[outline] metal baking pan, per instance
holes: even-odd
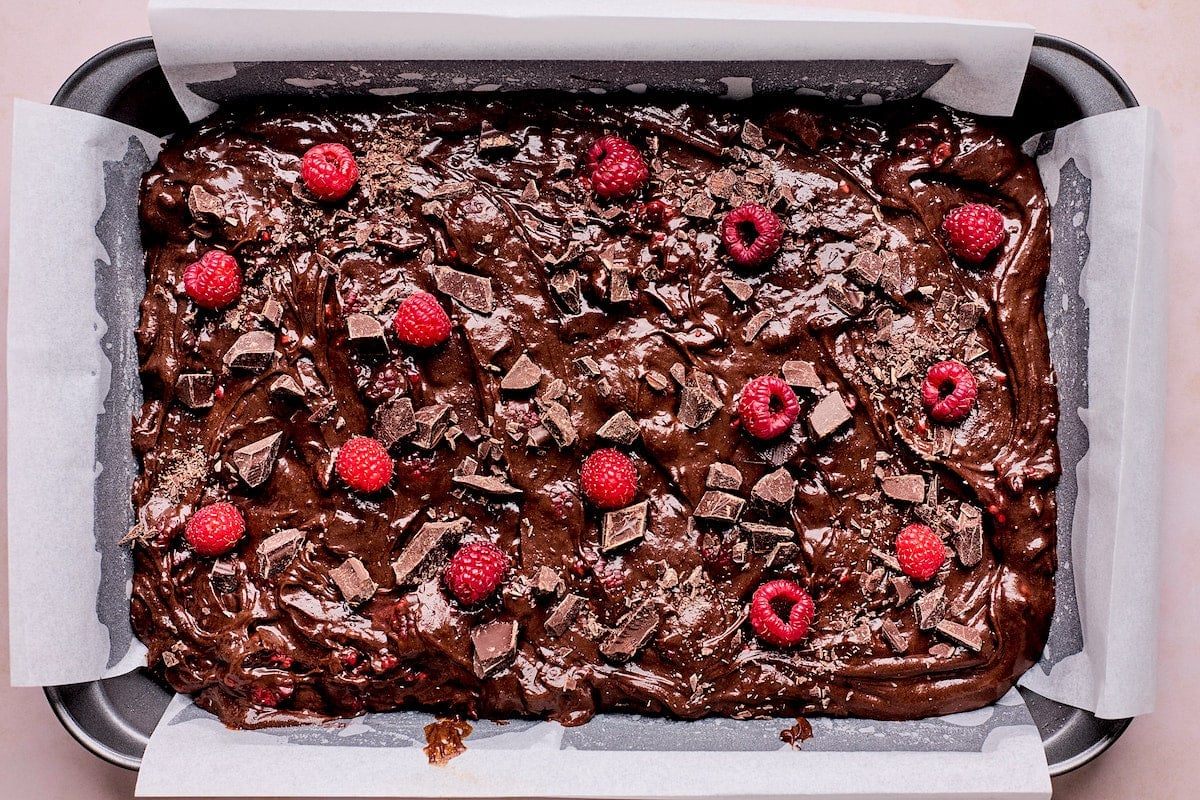
[[[1040,34],[1035,39],[1016,112],[1004,125],[1018,141],[1041,131],[1062,126],[1082,118],[1138,105],[1124,80],[1098,56],[1070,41]],[[143,669],[123,676],[86,683],[47,687],[44,692],[59,721],[87,750],[116,765],[137,770],[150,735],[172,695]],[[105,116],[163,136],[180,129],[187,123],[161,71],[151,38],[139,38],[112,46],[88,60],[69,77],[52,100],[53,104]],[[1058,776],[1076,768],[1099,756],[1127,729],[1131,719],[1101,720],[1090,713],[1021,689],[1043,741],[1051,775]]]

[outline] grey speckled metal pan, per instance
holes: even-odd
[[[1128,86],[1112,68],[1089,51],[1069,41],[1055,37],[1037,35],[1017,109],[1006,125],[1018,141],[1039,131],[1060,127],[1085,117],[1138,105]],[[172,696],[143,669],[117,678],[45,688],[48,701],[62,724],[87,749],[106,761],[130,769],[137,769],[151,732]],[[54,96],[54,104],[105,116],[165,136],[187,124],[161,72],[152,40],[143,38],[114,45],[81,65]],[[1123,733],[1132,720],[1102,720],[1085,711],[1058,703],[1021,689],[1042,737],[1051,775],[1061,775],[1099,756]]]

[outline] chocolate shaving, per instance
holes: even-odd
[[[216,382],[216,377],[209,373],[185,373],[178,376],[175,388],[176,394],[182,404],[193,409],[200,409],[209,408],[213,405]]]
[[[545,630],[554,638],[559,638],[565,633],[586,602],[582,596],[575,594],[567,594],[559,603],[546,619],[544,625]]]
[[[463,475],[456,475],[451,477],[454,483],[466,486],[485,494],[502,497],[517,496],[524,494],[522,490],[509,484],[504,478],[497,476]]]
[[[227,367],[246,370],[252,372],[261,372],[269,366],[274,358],[275,340],[273,334],[265,331],[253,331],[240,335],[223,357],[223,362]]]
[[[271,535],[261,542],[256,551],[258,570],[263,577],[269,579],[278,575],[288,566],[298,553],[303,545],[306,537],[305,533],[297,529],[286,529]]]
[[[881,632],[889,647],[897,654],[903,654],[907,652],[909,647],[909,639],[892,620],[884,620],[881,627]]]
[[[396,396],[386,401],[377,408],[374,413],[372,430],[375,438],[388,448],[392,447],[398,442],[414,434],[417,427],[412,400],[406,397]]]
[[[341,565],[329,571],[329,575],[348,604],[353,607],[361,605],[373,597],[377,589],[377,585],[371,578],[362,562],[356,557],[350,557]]]
[[[348,342],[362,353],[386,353],[388,349],[386,337],[381,323],[375,318],[369,315],[355,312],[347,317]]]
[[[754,295],[754,289],[748,282],[734,278],[723,278],[722,283],[725,288],[733,298],[742,303],[749,301]]]
[[[623,303],[632,301],[634,296],[629,283],[629,268],[622,266],[614,266],[609,269],[609,301],[615,303]]]
[[[518,622],[509,620],[498,620],[477,626],[471,630],[471,639],[473,647],[473,671],[478,678],[483,679],[509,663],[515,654],[519,631]]]
[[[644,501],[625,508],[607,512],[603,517],[601,529],[601,551],[608,552],[643,538],[647,526],[648,501]]]
[[[620,411],[612,416],[597,430],[596,435],[601,438],[628,446],[633,444],[639,437],[641,428],[628,412]]]
[[[277,432],[234,451],[231,457],[232,464],[244,482],[251,488],[258,487],[268,479],[275,464],[283,433]]]
[[[260,313],[263,322],[273,328],[278,328],[282,320],[284,309],[281,303],[274,298],[270,298],[265,303]]]
[[[808,422],[814,436],[818,439],[822,439],[828,436],[851,420],[852,416],[839,391],[833,391],[817,403],[809,414]]]
[[[417,583],[420,570],[433,552],[457,540],[471,528],[471,521],[464,516],[453,520],[444,522],[428,522],[423,524],[416,534],[403,549],[400,555],[392,565],[398,587]]]
[[[914,606],[914,614],[918,627],[922,630],[927,630],[935,627],[945,616],[947,604],[944,594],[944,587],[940,586],[935,589],[924,593],[916,602]]]
[[[742,473],[734,466],[724,463],[714,463],[708,467],[705,484],[706,488],[733,491],[738,491],[742,485],[743,479]]]
[[[982,636],[976,629],[947,620],[941,620],[935,626],[936,631],[944,635],[953,641],[975,652],[979,652],[982,647]]]
[[[415,412],[414,417],[416,432],[413,438],[414,444],[423,449],[432,450],[439,444],[450,424],[450,417],[452,409],[448,404],[435,404],[426,406]]]
[[[907,475],[888,476],[881,479],[881,485],[883,493],[894,500],[911,503],[920,503],[925,500],[926,490],[925,478],[919,474],[905,474]]]
[[[747,344],[752,343],[769,323],[775,319],[775,315],[769,311],[764,310],[755,314],[745,325],[743,329],[743,335],[744,339]]]
[[[735,495],[715,490],[707,490],[694,509],[694,516],[700,519],[729,523],[735,523],[740,516],[745,505],[745,500]]]
[[[582,309],[582,297],[578,272],[570,269],[558,272],[550,279],[549,284],[557,303],[565,313],[573,315],[581,313]]]
[[[483,277],[437,265],[434,270],[435,285],[439,291],[451,297],[467,308],[489,315],[496,307],[490,278]]]
[[[749,535],[752,549],[757,553],[766,553],[772,551],[782,543],[795,539],[795,533],[791,528],[760,523],[743,522],[740,527]]]
[[[560,448],[565,448],[574,444],[578,437],[577,432],[570,418],[570,414],[564,406],[557,402],[552,401],[542,404],[542,423],[549,431]]]
[[[600,652],[607,659],[616,663],[625,663],[632,659],[649,641],[656,631],[661,621],[660,613],[653,601],[647,601],[627,615],[618,625],[600,644]]]
[[[961,564],[967,568],[973,567],[981,561],[983,554],[982,515],[981,511],[973,506],[964,503],[960,509],[959,514],[951,540],[952,545]]]
[[[759,505],[771,511],[780,511],[790,506],[795,494],[795,481],[785,467],[781,467],[775,471],[768,474],[755,483],[751,491],[751,497]]]
[[[814,390],[821,388],[822,382],[816,373],[814,365],[808,361],[790,360],[784,362],[781,368],[781,374],[785,383],[794,388],[800,388]]]
[[[516,392],[527,391],[537,386],[542,377],[542,370],[528,355],[523,353],[504,376],[500,383],[501,390]]]
[[[686,426],[694,429],[702,427],[710,421],[723,406],[722,401],[712,376],[699,371],[691,371],[683,385],[677,418]]]

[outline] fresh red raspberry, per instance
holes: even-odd
[[[782,647],[792,646],[800,642],[807,634],[815,613],[814,603],[810,595],[794,581],[779,579],[760,585],[753,594],[750,612],[750,622],[757,635],[766,642]],[[781,613],[786,608],[786,620]]]
[[[372,493],[380,490],[388,484],[392,478],[394,466],[393,461],[383,444],[372,438],[359,436],[352,438],[342,445],[338,453],[335,466],[338,476],[355,491],[366,493]]]
[[[989,205],[977,203],[968,203],[955,208],[944,216],[941,225],[951,252],[969,263],[976,264],[981,262],[1005,240],[1004,217],[997,209]]]
[[[184,274],[184,284],[186,293],[198,305],[206,309],[215,310],[230,304],[240,295],[242,283],[242,271],[234,257],[220,250],[209,250],[197,261],[187,267]]]
[[[630,504],[636,496],[638,480],[637,470],[629,457],[613,448],[603,448],[592,453],[584,462],[581,469],[581,481],[583,493],[588,500],[601,509],[617,509]]]
[[[920,387],[922,404],[929,409],[930,417],[940,423],[952,423],[962,420],[971,410],[978,393],[977,384],[972,374],[967,367],[957,361],[944,361],[935,364],[930,368]]]
[[[933,530],[924,524],[914,523],[901,530],[897,536],[895,543],[897,558],[903,572],[917,581],[926,581],[936,574],[945,561],[945,549],[941,540]]]
[[[501,583],[510,563],[507,555],[490,541],[476,541],[465,545],[457,551],[446,566],[443,575],[447,588],[460,603],[469,606],[475,605],[485,600],[495,592]]]
[[[451,331],[451,321],[447,313],[434,296],[426,292],[417,292],[407,298],[400,304],[393,321],[394,331],[401,342],[412,347],[431,348],[443,343],[449,338]]]
[[[764,206],[756,204],[745,204],[729,212],[722,221],[721,236],[726,250],[737,264],[744,267],[756,267],[767,261],[777,253],[782,243],[784,227],[778,216]]]
[[[773,376],[761,376],[750,380],[742,390],[739,401],[738,414],[741,426],[754,437],[761,439],[772,439],[786,432],[798,418],[799,406],[794,391],[780,378]]]
[[[185,525],[185,539],[197,554],[204,556],[218,556],[232,550],[245,533],[245,523],[242,513],[233,505],[226,502],[218,502],[200,508],[191,517]]]
[[[594,142],[587,152],[586,168],[594,191],[603,198],[610,199],[628,196],[637,192],[649,180],[649,172],[642,154],[631,144],[619,136],[607,135]]]
[[[312,147],[303,154],[301,165],[301,177],[308,192],[318,199],[325,201],[333,201],[340,200],[348,194],[359,179],[359,170],[352,153],[346,146],[339,143],[327,143]]]

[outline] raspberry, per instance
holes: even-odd
[[[945,561],[945,549],[941,540],[927,525],[916,523],[907,526],[897,535],[895,543],[897,558],[904,573],[917,581],[926,581],[936,574]]]
[[[615,449],[605,448],[593,452],[584,462],[581,469],[581,478],[582,490],[586,498],[601,509],[616,509],[630,504],[636,495],[638,478],[637,470],[629,457]]]
[[[202,507],[195,512],[188,521],[185,528],[185,539],[197,554],[204,556],[219,556],[231,550],[245,533],[245,523],[242,513],[233,505],[226,502],[219,502]]]
[[[333,201],[340,200],[348,194],[359,179],[359,170],[352,153],[346,146],[338,143],[328,143],[312,147],[303,154],[301,165],[301,177],[308,192],[318,199],[325,201]]]
[[[638,191],[649,179],[648,168],[640,152],[626,140],[614,135],[607,135],[593,143],[587,153],[586,168],[594,191],[603,198],[610,199],[628,196]]]
[[[214,311],[231,303],[240,295],[242,283],[242,271],[236,260],[229,254],[219,250],[209,250],[197,261],[187,267],[184,274],[184,286],[187,294],[197,305]]]
[[[997,209],[989,205],[977,203],[969,203],[957,207],[946,214],[943,218],[941,226],[947,240],[950,251],[967,262],[977,265],[1005,240],[1004,217]]]
[[[956,361],[944,361],[935,364],[930,368],[920,388],[921,401],[929,410],[930,417],[938,422],[949,423],[960,421],[970,412],[977,396],[977,385],[973,376],[966,366]]]
[[[749,381],[741,392],[738,411],[741,426],[754,437],[761,439],[772,439],[786,432],[796,420],[799,412],[798,401],[792,389],[780,378],[772,376],[760,376]]]
[[[508,556],[490,541],[477,541],[465,545],[457,551],[446,566],[443,576],[448,589],[462,604],[472,606],[484,601],[494,593],[502,581],[509,565]]]
[[[392,478],[394,463],[383,444],[372,438],[359,436],[349,439],[339,450],[336,460],[336,469],[338,476],[354,490],[359,492],[370,493],[378,491],[387,485]]]
[[[426,292],[418,292],[406,298],[400,305],[393,320],[394,331],[401,342],[412,347],[431,348],[443,343],[449,338],[451,331],[451,322],[449,316],[434,296]]]
[[[753,204],[745,204],[729,212],[724,218],[721,229],[721,236],[726,250],[737,264],[744,267],[755,267],[767,261],[777,253],[782,243],[784,227],[778,216],[764,206]]]
[[[815,608],[812,598],[801,586],[791,580],[779,579],[760,585],[753,594],[750,612],[750,622],[757,635],[766,642],[783,647],[791,646],[800,642],[807,634],[815,613]],[[779,611],[789,603],[786,621]]]

